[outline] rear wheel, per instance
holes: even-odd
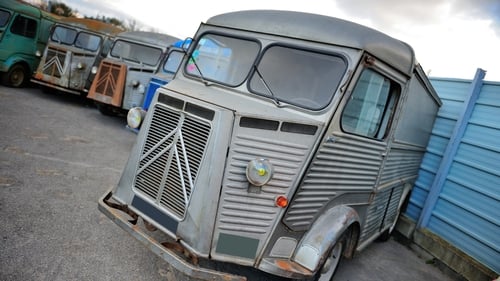
[[[2,78],[2,83],[7,86],[17,88],[24,86],[29,78],[28,71],[26,67],[21,64],[14,64],[9,70]]]
[[[327,259],[318,273],[315,280],[318,281],[331,281],[337,270],[340,262],[342,258],[343,251],[345,244],[345,239],[340,239],[334,246],[329,254]]]

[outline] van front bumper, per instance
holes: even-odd
[[[127,220],[127,215],[124,211],[114,207],[115,204],[107,204],[108,200],[112,197],[112,190],[110,190],[98,200],[98,206],[99,210],[119,226],[135,238],[141,242],[149,249],[169,264],[175,269],[185,275],[197,280],[230,281],[247,281],[246,277],[227,273],[201,267],[197,265],[188,262],[176,252],[163,246],[161,243],[149,235],[141,228]]]

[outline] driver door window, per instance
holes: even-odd
[[[365,69],[361,75],[343,112],[341,119],[341,123],[342,129],[346,132],[371,138],[379,139],[383,139],[386,135],[396,107],[396,103],[400,92],[400,86],[392,81],[371,69]]]

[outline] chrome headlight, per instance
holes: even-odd
[[[129,127],[135,129],[139,128],[144,119],[145,115],[146,115],[146,111],[145,111],[140,107],[134,107],[129,110],[127,116],[127,123]]]
[[[138,87],[140,83],[138,80],[133,80],[132,82],[131,80],[131,85],[134,87]]]
[[[79,69],[80,70],[85,68],[85,64],[84,64],[80,62],[77,64],[77,69]]]
[[[247,180],[253,185],[258,186],[262,186],[269,182],[272,177],[273,173],[273,167],[269,160],[265,159],[254,159],[247,164],[246,173]]]
[[[98,67],[97,66],[93,66],[91,70],[92,75],[93,74],[96,74],[98,70]]]
[[[41,57],[42,55],[41,51],[40,50],[36,50],[35,55],[37,57]]]

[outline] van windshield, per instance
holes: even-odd
[[[347,68],[347,64],[343,58],[337,55],[320,53],[313,51],[277,45],[273,45],[266,49],[257,65],[258,73],[254,73],[250,79],[249,85],[250,91],[260,95],[271,97],[277,101],[282,102],[313,110],[319,110],[325,107],[329,104],[333,97]]]
[[[117,40],[114,45],[110,53],[111,56],[117,58],[134,62],[147,65],[153,66],[157,65],[160,59],[162,54],[162,49],[153,47],[122,40]]]
[[[73,45],[79,48],[92,51],[96,51],[99,47],[101,42],[101,37],[96,35],[85,32],[79,32],[74,29],[62,26],[56,26],[53,31],[51,38],[52,41],[67,45]]]
[[[211,34],[205,34],[198,42],[186,66],[185,70],[187,74],[199,77],[203,79],[220,83],[231,86],[237,86],[243,83],[250,72],[260,50],[260,46],[257,42],[244,39]]]
[[[248,79],[247,85],[250,92],[262,96],[269,97],[277,104],[285,103],[312,110],[319,110],[325,108],[331,101],[347,68],[347,64],[344,58],[339,55],[275,44],[264,49],[258,62],[256,61],[261,50],[259,42],[245,39],[212,34],[205,34],[200,38],[185,67],[185,72],[189,75],[200,77],[204,80],[212,81],[235,87],[241,85]]]

